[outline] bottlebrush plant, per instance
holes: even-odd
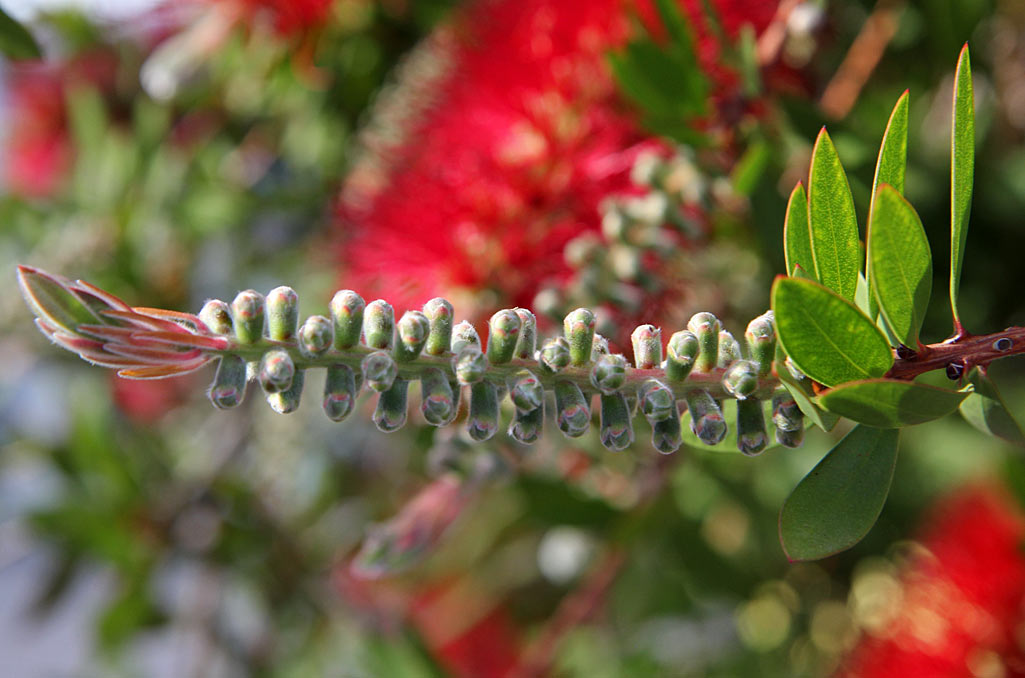
[[[307,369],[326,368],[323,408],[333,421],[351,414],[363,386],[378,394],[373,420],[382,431],[396,431],[407,422],[409,383],[420,381],[422,419],[436,427],[456,420],[464,389],[469,391],[466,427],[471,440],[486,441],[497,433],[505,396],[513,404],[509,436],[529,445],[540,437],[547,409],[554,405],[556,428],[571,439],[585,434],[591,427],[593,398],[598,395],[600,443],[614,451],[634,443],[633,421],[639,410],[650,427],[653,447],[670,454],[686,443],[755,455],[771,447],[767,423],[771,421],[777,445],[800,446],[806,424],[831,430],[841,416],[857,424],[794,489],[780,513],[780,538],[791,560],[819,559],[855,544],[880,514],[892,478],[901,428],[940,418],[958,409],[977,427],[1021,444],[1025,437],[985,373],[991,360],[1025,352],[1025,327],[975,337],[963,327],[956,303],[972,192],[975,116],[967,45],[959,58],[954,89],[952,151],[950,300],[955,334],[941,343],[923,344],[919,335],[932,277],[932,257],[920,220],[903,193],[907,143],[908,93],[900,97],[889,120],[879,153],[867,226],[867,256],[863,267],[855,209],[844,170],[826,130],[821,131],[812,155],[807,191],[799,182],[791,195],[783,228],[787,272],[771,286],[771,311],[752,320],[744,334],[746,351],[711,313],[698,313],[664,344],[660,328],[644,324],[633,330],[633,364],[595,333],[595,314],[581,307],[565,316],[563,335],[539,342],[534,314],[522,308],[500,310],[491,317],[486,345],[469,322],[456,323],[453,306],[439,297],[397,319],[387,300],[365,301],[355,292],[343,289],[331,299],[329,316],[313,315],[299,325],[298,297],[292,289],[280,286],[266,296],[249,289],[230,302],[209,300],[198,315],[129,305],[96,287],[26,266],[19,267],[20,286],[43,334],[92,363],[113,368],[124,378],[157,380],[217,364],[209,396],[218,409],[238,406],[250,381],[258,380],[272,408],[284,414],[298,408]],[[942,388],[923,382],[922,376],[943,371],[959,388]]]

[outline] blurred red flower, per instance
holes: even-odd
[[[250,23],[262,16],[267,17],[280,35],[290,35],[299,34],[317,28],[328,19],[333,0],[218,0],[235,5]]]

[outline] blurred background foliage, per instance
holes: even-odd
[[[1025,10],[1014,0],[836,2],[457,0],[198,0],[126,9],[115,17],[87,9],[0,3],[34,35],[43,59],[10,48],[2,69],[3,182],[0,203],[0,264],[10,272],[17,261],[89,280],[136,304],[196,311],[207,298],[288,284],[299,290],[305,312],[321,312],[336,286],[387,296],[400,311],[442,294],[475,322],[502,306],[528,304],[549,321],[583,303],[600,310],[601,330],[618,350],[635,322],[654,322],[671,334],[696,310],[716,311],[735,333],[765,308],[770,277],[782,269],[781,230],[786,195],[806,173],[812,139],[828,123],[864,221],[878,144],[891,105],[906,87],[912,92],[907,191],[941,260],[948,240],[948,128],[953,63],[963,41],[972,43],[979,125],[975,196],[962,294],[965,325],[980,333],[1025,323],[1020,223],[1025,197]],[[788,564],[777,542],[775,519],[785,495],[843,431],[809,433],[805,446],[750,459],[689,448],[662,458],[641,441],[627,453],[608,453],[591,436],[568,442],[552,431],[530,451],[502,438],[472,446],[457,427],[412,426],[389,436],[372,429],[367,411],[334,425],[309,402],[288,418],[271,414],[254,394],[234,412],[215,411],[201,394],[207,374],[157,382],[125,382],[44,344],[16,293],[0,299],[0,580],[0,674],[15,676],[738,676],[905,675],[939,665],[952,675],[1019,676],[1025,560],[1017,550],[1025,520],[1011,496],[1025,497],[1021,452],[975,432],[957,417],[904,432],[894,488],[879,523],[855,549],[818,563]],[[992,372],[1018,410],[1025,401],[1023,368],[996,364]],[[935,294],[925,333],[934,342],[950,333],[945,295]],[[982,615],[987,632],[941,624]],[[932,646],[911,631],[940,618]],[[24,43],[8,26],[0,46]],[[936,291],[946,288],[945,268],[937,265]],[[938,599],[929,585],[953,581]]]

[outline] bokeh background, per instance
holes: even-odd
[[[46,343],[14,288],[14,265],[25,263],[96,283],[134,304],[197,311],[205,300],[288,283],[300,293],[303,314],[322,313],[335,288],[391,300],[399,313],[441,294],[474,323],[512,304],[533,307],[549,332],[566,310],[588,304],[618,351],[636,322],[655,322],[668,336],[698,310],[713,310],[736,333],[767,307],[770,278],[782,270],[781,237],[785,197],[806,172],[812,140],[826,123],[844,161],[863,223],[879,139],[898,94],[911,88],[908,193],[933,242],[937,278],[925,335],[935,342],[950,334],[945,278],[949,219],[949,117],[953,66],[963,42],[971,44],[978,120],[975,195],[961,298],[965,325],[979,333],[1025,324],[1025,226],[1025,5],[1015,0],[886,1],[630,0],[226,0],[88,2],[8,0],[0,28],[0,268],[8,283],[0,314],[0,676],[456,676],[973,676],[991,678],[1025,675],[1025,468],[1020,449],[975,431],[957,416],[904,432],[892,493],[878,524],[856,548],[818,563],[788,564],[776,539],[776,517],[784,497],[845,430],[809,432],[805,447],[747,458],[688,448],[662,458],[642,440],[623,454],[603,450],[594,434],[572,442],[551,431],[529,451],[503,437],[472,446],[457,425],[439,431],[415,422],[388,436],[373,429],[367,403],[345,423],[332,424],[316,406],[321,376],[312,374],[303,406],[291,416],[274,415],[255,391],[237,411],[217,412],[203,395],[210,373],[154,382],[124,381]],[[991,371],[1016,413],[1025,406],[1025,369],[997,363]]]

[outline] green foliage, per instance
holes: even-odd
[[[783,231],[784,249],[787,275],[795,275],[798,267],[806,273],[815,274],[815,262],[811,246],[811,234],[808,219],[808,206],[807,195],[803,185],[800,181],[792,191],[787,205]]]
[[[961,324],[957,301],[964,255],[973,188],[975,145],[975,125],[974,100],[968,44],[961,51],[956,69],[953,98],[953,114],[951,138],[951,243],[950,278],[950,300],[956,330],[961,331]]]
[[[947,415],[955,411],[968,394],[962,391],[952,391],[910,381],[887,379],[868,380],[848,382],[827,391],[817,398],[818,404],[829,411],[860,423],[879,428],[900,428],[927,422]]]
[[[965,419],[982,432],[999,437],[1018,446],[1025,446],[1025,433],[1016,417],[1011,414],[1003,397],[992,380],[983,369],[976,368],[969,373],[967,380],[973,390],[960,406],[960,412]]]
[[[814,275],[822,284],[850,301],[854,298],[858,274],[861,268],[861,256],[858,240],[858,229],[853,200],[844,170],[831,139],[824,128],[820,132],[812,152],[808,191],[808,218],[814,267]]]
[[[0,8],[0,53],[10,60],[29,59],[37,59],[42,57],[41,49],[32,34],[20,23],[10,16],[7,12]]]

